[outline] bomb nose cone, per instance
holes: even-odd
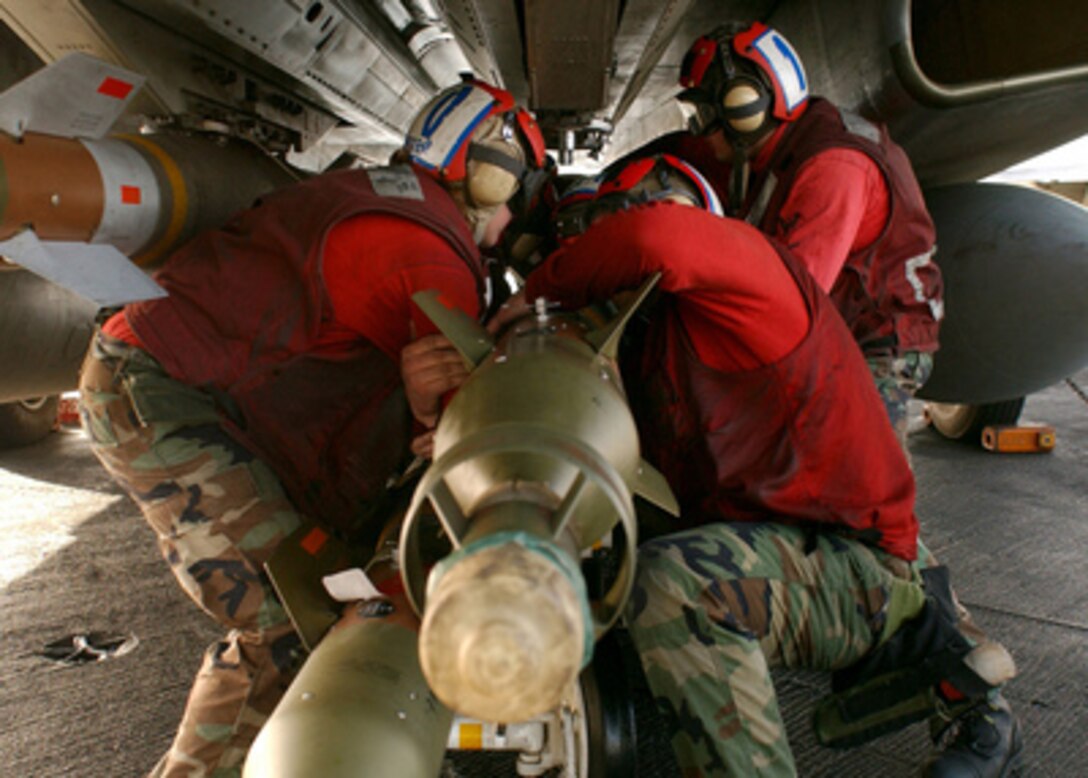
[[[479,694],[494,698],[507,693],[512,686],[541,663],[540,651],[533,645],[534,635],[519,624],[504,620],[492,620],[480,625],[477,631],[463,641],[458,658],[459,675]]]
[[[455,562],[437,583],[429,597],[420,636],[420,655],[424,674],[437,697],[450,708],[469,716],[495,722],[522,721],[556,707],[581,670],[585,645],[584,604],[570,577],[553,560],[514,541],[474,550]]]

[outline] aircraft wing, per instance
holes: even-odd
[[[1036,3],[1026,15],[1005,2],[914,0],[801,2],[797,0],[520,0],[200,0],[0,0],[0,89],[14,86],[21,100],[37,99],[33,125],[0,113],[0,153],[6,155],[8,196],[0,216],[0,241],[31,226],[39,240],[109,244],[148,271],[197,230],[219,223],[265,190],[343,164],[381,164],[397,148],[412,116],[435,91],[469,73],[506,87],[535,111],[552,152],[565,166],[599,166],[658,135],[684,126],[675,97],[679,61],[694,38],[725,22],[761,19],[787,35],[804,62],[813,91],[888,126],[907,151],[924,187],[963,186],[951,197],[932,196],[941,264],[948,280],[946,343],[964,343],[939,354],[933,399],[979,402],[1022,395],[1088,362],[1088,346],[1077,336],[1041,369],[1025,356],[1047,352],[1055,328],[1084,333],[1086,218],[1049,200],[995,192],[972,182],[1088,132],[1088,85],[1088,55],[1083,44],[1088,5],[1060,0]],[[31,74],[81,51],[83,70],[119,68],[141,77],[106,137],[73,137],[59,126],[95,112],[91,99],[44,97]],[[999,326],[1013,309],[1061,312],[1017,324],[1015,338]],[[131,175],[142,181],[140,205],[122,200]],[[52,180],[40,173],[49,162],[64,161]],[[963,368],[963,348],[985,356]],[[1024,273],[1046,284],[1017,283]],[[994,277],[1008,282],[983,292]],[[1030,286],[1028,299],[1009,299]],[[15,325],[0,318],[0,332]],[[997,363],[1021,367],[996,371]]]

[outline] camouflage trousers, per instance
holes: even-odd
[[[897,355],[890,351],[866,352],[866,360],[901,446],[906,454],[909,419],[909,402],[929,377],[933,368],[933,354],[927,352],[907,351]]]
[[[162,553],[182,588],[200,607],[230,631],[208,649],[193,686],[173,745],[151,774],[157,776],[239,776],[248,747],[288,686],[301,653],[300,643],[261,566],[280,542],[301,523],[272,470],[222,430],[213,401],[203,392],[171,379],[154,359],[141,350],[99,334],[84,363],[80,384],[82,421],[95,454],[118,484],[132,497],[155,532]]]
[[[710,525],[649,541],[640,549],[637,580],[627,613],[629,629],[652,691],[673,735],[673,745],[684,776],[795,776],[796,770],[770,675],[772,667],[836,670],[853,664],[921,611],[925,599],[918,568],[931,562],[919,543],[919,562],[909,564],[855,541],[830,533],[813,533],[780,524],[735,523]]]

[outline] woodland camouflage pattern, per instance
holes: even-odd
[[[99,335],[83,367],[80,390],[82,421],[98,460],[135,501],[156,533],[162,554],[185,591],[204,611],[230,630],[224,639],[209,647],[190,694],[186,714],[174,744],[151,775],[221,778],[240,775],[247,748],[289,684],[300,655],[300,643],[261,566],[279,543],[302,523],[272,471],[221,430],[214,404],[206,393],[170,379],[155,360],[143,351]]]
[[[866,353],[866,360],[901,446],[908,455],[907,442],[909,415],[908,403],[929,377],[933,368],[933,353],[910,351],[897,356],[890,352],[884,353]]]
[[[737,523],[710,525],[650,541],[640,549],[637,583],[627,613],[630,631],[658,705],[664,714],[684,776],[795,776],[796,771],[769,671],[773,667],[831,670],[851,665],[921,610],[925,597],[917,570],[930,559],[920,544],[919,562],[908,564],[852,539],[778,524]]]
[[[924,597],[915,568],[851,539],[774,524],[716,524],[649,542],[640,553],[638,580],[628,613],[632,634],[658,702],[668,718],[685,775],[795,775],[795,770],[769,674],[769,666],[837,669],[853,663],[920,610]],[[211,396],[169,378],[155,360],[142,351],[100,335],[85,364],[81,384],[83,422],[97,457],[140,507],[158,537],[163,555],[186,592],[230,633],[208,649],[175,742],[151,775],[239,777],[248,747],[289,684],[300,655],[299,641],[261,568],[275,547],[302,523],[270,469],[222,431]]]

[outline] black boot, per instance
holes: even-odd
[[[982,702],[966,711],[948,724],[944,732],[938,734],[938,740],[944,742],[943,750],[929,761],[923,771],[924,778],[1010,778],[1019,774],[1022,748],[1019,723],[1004,698],[997,694],[995,701]]]

